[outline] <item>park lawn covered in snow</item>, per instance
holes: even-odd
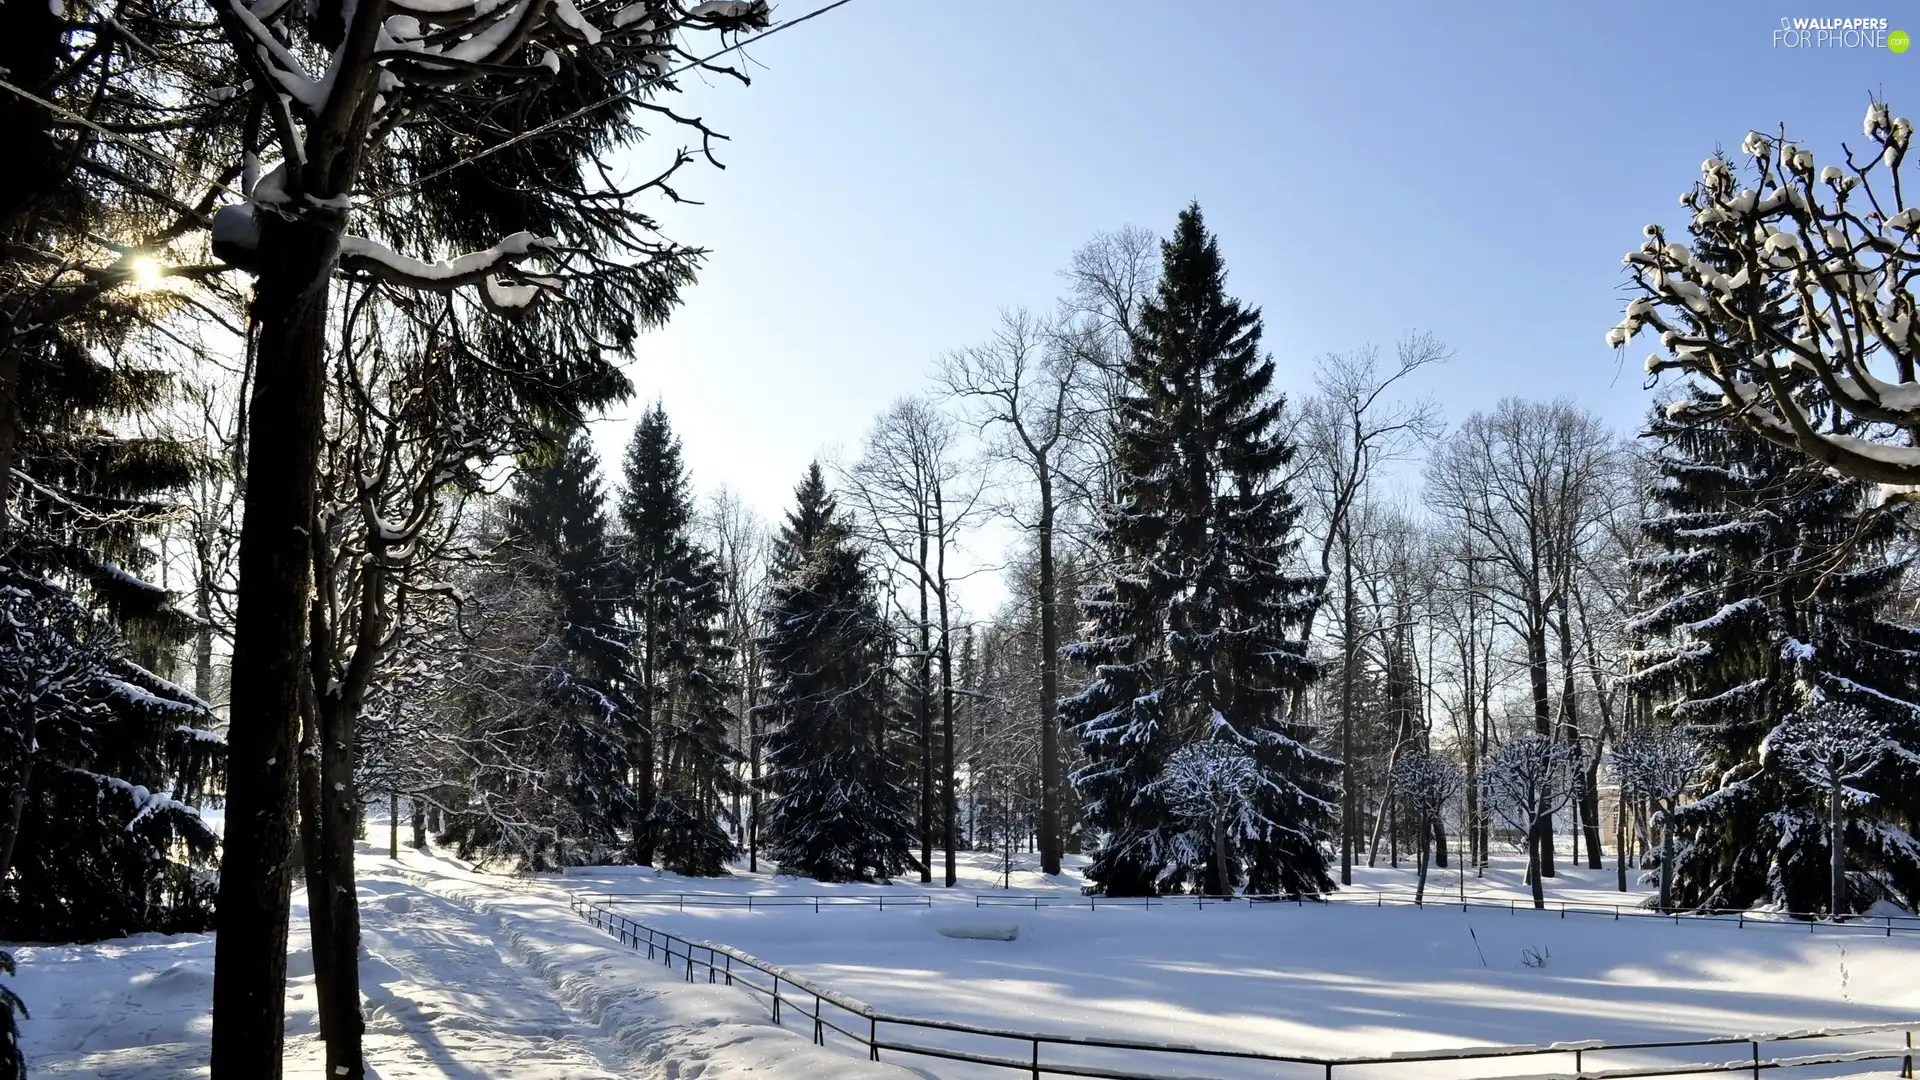
[[[622,914],[683,936],[731,945],[889,1012],[1013,1029],[1310,1055],[1364,1055],[1489,1044],[1660,1040],[1920,1019],[1920,937],[1784,923],[1683,922],[1519,910],[1314,905],[1090,907],[1073,904],[1076,879],[1014,881],[1016,895],[1054,894],[1060,905],[1033,910],[974,907],[986,859],[973,860],[955,892],[914,883],[883,887],[890,895],[929,895],[930,908],[686,907],[673,903],[620,901]],[[856,895],[881,889],[752,875],[698,882],[644,871],[582,871],[581,890]],[[1563,1070],[1572,1062],[1551,1058],[1410,1073],[1401,1065],[1361,1075],[1497,1075]],[[1565,871],[1568,899],[1619,902],[1610,869]],[[1272,1076],[1250,1067],[1179,1058],[1131,1065],[1185,1075]],[[1525,896],[1518,872],[1502,867],[1478,885],[1480,900]],[[1412,872],[1381,867],[1360,874],[1373,890],[1411,892]],[[1024,1052],[1015,1047],[913,1032],[912,1039],[1000,1054]],[[964,1065],[915,1061],[942,1078],[997,1075]],[[1014,941],[959,939],[941,931],[1018,929]],[[1439,873],[1428,884],[1434,900],[1458,894],[1458,879]],[[1679,1052],[1678,1060],[1720,1060],[1723,1049]],[[1118,1059],[1063,1051],[1056,1059],[1118,1064]],[[1643,1055],[1588,1063],[1610,1068],[1656,1059]]]
[[[366,1055],[378,1080],[635,1080],[654,1077],[723,1080],[791,1076],[906,1077],[899,1069],[846,1059],[772,1025],[759,1005],[727,988],[693,985],[617,946],[576,918],[556,889],[510,890],[448,858],[405,852],[396,864],[363,848],[359,860],[364,936],[362,976],[368,1019]],[[24,1046],[34,1080],[180,1080],[206,1076],[213,947],[212,935],[142,936],[82,946],[18,948],[18,989],[34,1013],[24,1026]],[[321,1080],[324,1066],[315,1023],[312,965],[298,892],[289,964],[287,1076],[292,1080]]]

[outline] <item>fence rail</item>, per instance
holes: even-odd
[[[681,910],[689,908],[727,908],[751,910],[785,907],[810,907],[815,911],[838,907],[874,908],[884,910],[888,908],[926,908],[932,905],[931,897],[919,894],[827,895],[763,893],[757,894],[719,894],[644,892],[606,892],[595,890],[582,890],[574,894],[613,906],[624,904],[674,906]]]
[[[1729,1073],[1751,1073],[1812,1066],[1901,1061],[1900,1077],[1914,1078],[1914,1040],[1920,1021],[1683,1040],[1612,1043],[1597,1041],[1402,1052],[1383,1056],[1325,1056],[1286,1054],[1014,1030],[888,1013],[732,947],[683,937],[643,924],[581,893],[569,898],[575,912],[628,947],[682,970],[690,983],[703,971],[708,982],[740,987],[768,1000],[774,1023],[805,1022],[815,1043],[826,1046],[831,1036],[850,1043],[878,1062],[883,1052],[974,1064],[1025,1073],[1034,1080],[1044,1076],[1068,1076],[1099,1080],[1205,1080],[1192,1072],[1141,1071],[1140,1066],[1164,1063],[1168,1068],[1191,1069],[1212,1061],[1295,1066],[1302,1076],[1330,1080],[1359,1071],[1396,1078],[1415,1075],[1406,1067],[1548,1057],[1573,1066],[1571,1072],[1535,1073],[1529,1079],[1601,1080]],[[1622,1064],[1611,1068],[1588,1068],[1594,1057],[1739,1047],[1745,1051],[1738,1060]],[[973,1049],[913,1040],[915,1031],[973,1039]],[[1792,1047],[1819,1042],[1825,1051],[1782,1056],[1770,1049],[1777,1045]],[[1115,1065],[1088,1059],[1088,1050],[1124,1059]],[[1864,1040],[1877,1045],[1847,1048],[1834,1044]]]
[[[1495,910],[1513,912],[1541,910],[1567,915],[1605,916],[1616,921],[1629,918],[1681,922],[1732,922],[1742,928],[1748,925],[1794,927],[1805,924],[1811,932],[1820,927],[1884,931],[1889,938],[1895,933],[1920,933],[1920,915],[1852,915],[1837,920],[1814,913],[1767,912],[1758,913],[1742,909],[1715,909],[1663,912],[1628,905],[1586,905],[1550,900],[1543,909],[1535,909],[1531,901],[1514,898],[1507,901],[1426,899],[1422,901],[1379,893],[1348,892],[1312,894],[1237,894],[1231,895],[1177,894],[1153,897],[1111,897],[1096,895],[986,893],[974,895],[975,906],[1033,908],[1067,907],[1096,909],[1103,907],[1167,908],[1274,904],[1341,903],[1380,907],[1391,906]]]

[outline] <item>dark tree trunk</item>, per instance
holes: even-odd
[[[398,792],[389,790],[389,859],[397,859],[399,847],[399,815]]]
[[[1830,915],[1836,918],[1848,912],[1845,858],[1844,783],[1837,775],[1830,786]],[[1671,831],[1663,828],[1663,837]]]
[[[211,1049],[211,1080],[280,1080],[282,1069],[290,856],[294,828],[297,696],[303,666],[319,444],[324,410],[324,341],[329,279],[338,244],[339,226],[262,214],[262,264],[252,316],[259,329],[259,358],[251,398],[244,514],[238,554],[239,572],[228,743],[227,815],[219,890]]]
[[[426,810],[422,799],[417,795],[409,796],[410,808],[411,846],[419,850],[427,849],[426,826]]]
[[[17,780],[8,792],[5,806],[0,810],[0,845],[0,881],[5,879],[16,847],[25,806],[29,796],[35,756],[30,752],[35,725],[29,723],[21,734],[21,759],[12,771]]]
[[[1423,819],[1420,827],[1417,862],[1416,906],[1423,905],[1428,873],[1428,844],[1433,838],[1433,830],[1428,828],[1428,822]],[[1442,843],[1440,850],[1445,850]]]
[[[1342,836],[1341,841],[1341,886],[1351,886],[1355,838],[1358,827],[1353,761],[1353,729],[1354,683],[1357,648],[1356,627],[1357,610],[1352,559],[1352,546],[1349,538],[1343,541],[1343,599],[1341,713]]]
[[[364,1022],[361,1009],[358,966],[359,914],[354,868],[354,839],[365,829],[353,769],[357,704],[330,696],[321,700],[320,791],[322,861],[327,872],[324,883],[309,882],[309,900],[323,888],[330,896],[324,908],[316,908],[316,919],[323,910],[331,925],[327,952],[323,955],[316,941],[314,957],[316,976],[324,966],[333,974],[325,991],[316,983],[318,1007],[325,1033],[327,1076],[356,1080],[364,1075],[362,1044]]]
[[[1529,856],[1529,875],[1533,904],[1536,909],[1544,909],[1544,875],[1542,871],[1545,858],[1550,852],[1550,815],[1542,814],[1536,817],[1528,838]]]
[[[1223,819],[1216,819],[1213,825],[1214,860],[1212,890],[1216,896],[1225,896],[1232,895],[1232,877],[1230,871],[1230,848],[1228,843],[1226,823]]]
[[[1041,847],[1042,872],[1050,876],[1060,874],[1063,848],[1061,804],[1062,773],[1057,712],[1059,688],[1059,655],[1060,649],[1054,557],[1054,507],[1050,478],[1041,477],[1041,510],[1038,537],[1039,550],[1038,582],[1042,655],[1041,660]]]
[[[919,738],[921,788],[920,792],[919,827],[921,839],[921,882],[932,882],[934,815],[934,786],[932,712],[932,673],[929,586],[926,570],[929,542],[927,526],[923,518],[919,527],[919,561],[917,565],[920,615],[918,640],[919,650],[915,693]]]
[[[1533,702],[1536,733],[1543,736],[1552,737],[1546,639],[1548,611],[1545,601],[1537,601],[1530,612],[1527,639],[1529,672]],[[1540,850],[1537,867],[1538,876],[1555,877],[1554,852],[1550,841]],[[1553,835],[1553,822],[1551,813],[1542,816],[1544,824],[1537,824],[1535,829],[1543,829],[1548,838]]]
[[[1433,846],[1433,861],[1435,866],[1440,869],[1448,869],[1448,859],[1447,836],[1444,822],[1439,814],[1435,814],[1431,821],[1431,838]]]

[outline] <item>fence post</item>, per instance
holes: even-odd
[[[1759,1080],[1761,1072],[1759,1042],[1756,1040],[1751,1042],[1753,1063],[1753,1074],[1754,1080]]]
[[[772,1015],[773,1021],[777,1026],[780,1022],[780,997],[779,992],[780,976],[776,973],[773,978],[772,1003]]]
[[[821,1019],[821,1000],[817,992],[815,998],[814,1029],[814,1040],[816,1044],[824,1046],[824,1031]]]
[[[1031,1076],[1034,1080],[1038,1080],[1041,1075],[1040,1069],[1039,1058],[1040,1051],[1039,1046],[1039,1041],[1036,1037],[1032,1042]]]
[[[817,914],[819,911],[819,896],[817,895],[813,897],[814,910]]]
[[[1584,1050],[1581,1048],[1576,1048],[1574,1052],[1576,1061],[1576,1074],[1584,1074],[1584,1064],[1583,1060]]]
[[[877,1042],[877,1019],[870,1015],[870,1032],[869,1036],[870,1060],[876,1062],[880,1060]]]
[[[1902,1077],[1911,1080],[1914,1076],[1914,1065],[1912,1053],[1913,1041],[1913,1034],[1912,1029],[1908,1029],[1905,1034],[1908,1053],[1903,1060]]]

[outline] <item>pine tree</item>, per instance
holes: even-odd
[[[523,860],[539,867],[606,857],[634,818],[630,749],[638,721],[622,684],[629,646],[618,620],[617,570],[611,552],[596,459],[584,429],[557,431],[551,458],[524,460],[507,507],[506,563],[490,591],[509,598],[530,590],[531,612],[519,621],[540,624],[549,609],[559,629],[559,649],[532,635],[536,651],[508,663],[493,662],[473,676],[469,736],[483,765],[471,779],[479,804],[450,813],[445,836],[461,851]],[[530,776],[543,777],[541,795],[556,805],[548,837],[535,844],[490,811],[487,801],[506,798],[519,806],[529,802],[517,789]],[[489,698],[532,700],[528,714],[498,726]]]
[[[694,506],[680,444],[658,402],[640,420],[625,455],[619,517],[623,531],[619,547],[626,616],[636,653],[629,674],[642,715],[635,751],[638,786],[629,858],[690,874],[722,874],[735,846],[721,825],[722,801],[738,784],[731,766],[738,756],[726,737],[734,718],[727,703],[732,652],[722,639],[723,601],[719,571],[711,555],[693,542]]]
[[[1282,484],[1294,449],[1279,429],[1282,400],[1272,393],[1273,365],[1260,351],[1261,315],[1225,294],[1223,262],[1196,204],[1181,214],[1173,239],[1163,243],[1163,275],[1155,297],[1145,305],[1114,432],[1119,498],[1104,511],[1100,537],[1113,570],[1082,597],[1087,636],[1068,655],[1094,669],[1094,679],[1060,709],[1089,758],[1074,777],[1091,825],[1104,833],[1087,874],[1111,895],[1138,895],[1219,877],[1261,892],[1321,891],[1331,885],[1324,848],[1335,810],[1331,777],[1338,764],[1308,747],[1307,734],[1289,715],[1289,698],[1317,674],[1297,634],[1318,601],[1319,581],[1292,572],[1296,507]],[[1174,750],[1206,738],[1229,741],[1254,758],[1261,779],[1249,824],[1228,838],[1244,873],[1215,874],[1213,838],[1175,813],[1155,786]]]
[[[1830,862],[1821,796],[1762,755],[1769,735],[1817,698],[1863,706],[1902,747],[1920,748],[1920,631],[1882,618],[1907,568],[1888,556],[1903,515],[1872,510],[1869,489],[1731,424],[1694,418],[1719,402],[1695,386],[1683,398],[1653,413],[1646,435],[1659,442],[1650,497],[1661,512],[1641,526],[1658,551],[1638,564],[1645,609],[1629,627],[1663,640],[1635,657],[1632,683],[1656,700],[1656,716],[1696,737],[1706,757],[1707,792],[1669,814],[1679,844],[1670,876],[1673,905],[1684,908],[1742,908],[1766,902],[1805,912],[1826,908]],[[1920,898],[1920,846],[1909,833],[1920,818],[1920,789],[1911,760],[1894,755],[1859,787],[1879,796],[1849,823],[1848,853],[1860,870],[1881,874],[1910,905]],[[1724,249],[1696,231],[1697,256],[1733,269]]]
[[[796,503],[778,536],[763,617],[767,629],[761,641],[766,682],[760,712],[769,802],[764,806],[767,847],[782,871],[830,881],[886,879],[912,865],[910,796],[901,782],[901,766],[889,756],[889,631],[878,609],[874,580],[815,463],[796,490]]]
[[[208,704],[156,673],[191,625],[166,590],[139,576],[157,561],[147,543],[174,510],[172,498],[203,464],[191,445],[161,436],[129,434],[130,425],[165,399],[170,383],[164,372],[122,355],[134,311],[112,310],[91,321],[65,324],[38,348],[20,350],[13,492],[0,516],[6,528],[0,563],[0,870],[0,925],[14,938],[73,940],[153,930],[198,930],[212,923],[212,895],[206,879],[218,841],[193,806],[219,778],[225,750]]]
[[[1741,908],[1764,903],[1804,912],[1826,908],[1829,856],[1820,796],[1761,755],[1767,736],[1809,702],[1813,693],[1864,707],[1886,723],[1901,746],[1920,749],[1920,631],[1882,618],[1906,568],[1886,555],[1900,516],[1870,513],[1866,485],[1834,476],[1815,463],[1731,426],[1689,424],[1656,411],[1648,431],[1662,442],[1651,498],[1664,512],[1642,526],[1659,551],[1641,563],[1646,609],[1630,626],[1664,640],[1637,656],[1633,682],[1655,696],[1657,716],[1696,735],[1706,754],[1710,790],[1670,814],[1679,842],[1671,877],[1672,903],[1682,908]],[[1920,898],[1920,847],[1909,833],[1920,807],[1913,766],[1895,756],[1861,787],[1881,795],[1850,823],[1848,848],[1858,867],[1886,876],[1909,904]],[[1846,551],[1837,567],[1825,557]]]

